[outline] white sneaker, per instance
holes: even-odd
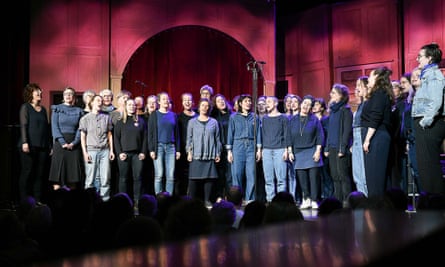
[[[306,200],[305,198],[300,206],[300,209],[307,209],[311,207],[311,201],[308,197]]]
[[[311,204],[311,208],[314,209],[318,209],[318,207],[319,207],[317,202],[316,201],[312,201]]]

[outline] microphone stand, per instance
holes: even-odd
[[[257,170],[256,172],[257,164],[256,157],[257,147],[256,143],[257,139],[257,108],[258,86],[258,66],[257,61],[251,61],[247,63],[247,70],[252,72],[252,104],[254,108],[253,110],[254,116],[254,120],[253,124],[254,130],[254,174],[254,189],[255,199],[257,199]]]
[[[416,187],[414,177],[412,173],[411,162],[409,155],[407,155],[407,163],[406,163],[408,179],[408,184],[407,189],[408,193],[408,197],[412,197],[412,204],[411,202],[412,207],[410,210],[409,207],[406,211],[406,212],[411,213],[416,213]],[[409,189],[410,185],[412,192],[410,196]]]

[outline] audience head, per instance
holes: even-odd
[[[363,192],[359,191],[352,191],[348,196],[347,198],[348,208],[352,209],[356,209],[357,207],[361,205],[361,203],[366,201],[367,199],[366,195]]]
[[[318,210],[318,216],[321,216],[328,215],[338,210],[342,210],[343,209],[343,205],[341,201],[338,199],[334,197],[330,197],[323,199],[320,203]]]
[[[195,199],[190,199],[188,200],[182,199],[170,208],[164,225],[165,237],[167,241],[183,241],[191,238],[209,234],[211,233],[212,220],[209,211],[201,200]]]
[[[291,193],[284,191],[280,191],[282,192],[278,192],[272,199],[272,202],[283,202],[291,204],[296,205],[295,199]]]
[[[143,216],[137,216],[126,221],[120,225],[116,232],[114,239],[114,243],[117,248],[140,246],[157,245],[161,243],[163,239],[162,230],[161,226],[159,224],[155,219]]]
[[[298,207],[294,204],[290,203],[286,201],[273,201],[266,207],[264,215],[263,223],[267,225],[286,222],[295,221],[300,221],[304,220],[304,216]]]
[[[403,211],[407,210],[408,206],[408,198],[405,192],[400,188],[390,188],[386,190],[384,194],[386,198],[388,198],[392,203],[395,209]]]
[[[139,215],[144,216],[151,217],[155,217],[155,216],[157,212],[157,206],[158,206],[156,197],[152,195],[146,194],[142,194],[138,202],[138,209]]]
[[[422,210],[444,210],[445,208],[445,195],[443,194],[437,193],[433,193],[421,192],[418,199],[417,204],[417,209]]]
[[[236,216],[236,212],[235,207],[233,203],[225,200],[218,201],[220,202],[215,202],[210,210],[210,215],[212,219],[212,233],[222,233],[234,230],[232,226],[235,221]]]
[[[240,227],[241,229],[254,228],[259,226],[262,225],[263,220],[266,207],[265,203],[261,201],[256,200],[247,204],[244,209],[244,215],[242,219],[241,218]]]
[[[243,197],[243,192],[240,186],[231,186],[227,193],[226,194],[226,200],[232,202],[235,206],[239,207],[242,205]]]

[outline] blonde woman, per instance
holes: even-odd
[[[124,115],[122,119],[118,120],[114,128],[114,144],[117,157],[119,172],[119,192],[126,192],[129,196],[133,198],[136,207],[142,192],[141,189],[141,177],[143,168],[143,164],[147,154],[147,129],[145,121],[142,116],[137,115],[137,105],[135,99],[128,99],[125,103]]]

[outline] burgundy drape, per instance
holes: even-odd
[[[221,93],[230,101],[237,95],[244,93],[253,94],[253,76],[252,71],[247,69],[247,63],[254,60],[247,50],[235,40],[222,32],[202,26],[181,26],[161,32],[146,41],[138,48],[129,61],[123,73],[122,88],[132,92],[134,96],[143,95],[144,97],[164,91],[168,92],[173,101],[173,110],[179,113],[182,109],[180,97],[183,92],[192,92],[196,105],[199,99],[199,90],[202,85],[208,84],[214,88],[214,93]],[[258,90],[262,93],[263,82],[261,72],[258,72]]]

